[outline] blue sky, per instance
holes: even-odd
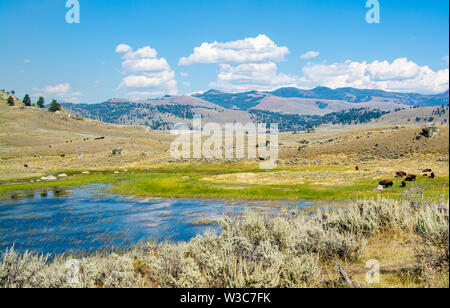
[[[153,0],[79,0],[81,23],[69,25],[66,21],[66,0],[0,0],[0,34],[2,41],[0,52],[0,89],[14,90],[20,96],[26,93],[67,101],[95,103],[114,97],[138,99],[168,94],[185,94],[216,88],[226,91],[268,90],[283,86],[294,86],[309,88],[319,85],[334,87],[349,86],[411,92],[437,93],[448,89],[449,19],[449,1],[437,0],[423,1],[379,0],[381,24],[367,24],[365,0],[250,0],[221,1]]]

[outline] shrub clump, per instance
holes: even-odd
[[[425,207],[420,210],[416,218],[415,232],[420,238],[421,246],[418,250],[417,256],[424,267],[437,268],[448,268],[449,264],[449,215],[448,208],[430,205]]]

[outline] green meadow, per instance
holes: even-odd
[[[271,171],[261,170],[252,166],[245,167],[234,165],[210,164],[186,164],[142,170],[137,169],[117,174],[110,170],[101,170],[93,171],[89,174],[81,174],[81,170],[64,171],[70,177],[51,182],[29,182],[33,179],[23,179],[12,182],[6,182],[0,183],[0,194],[3,198],[20,197],[30,191],[56,189],[63,189],[97,183],[110,184],[109,191],[114,193],[142,197],[183,198],[206,198],[258,200],[309,200],[340,201],[382,197],[389,199],[401,199],[407,191],[424,192],[424,198],[435,200],[448,199],[449,191],[449,177],[438,177],[432,180],[424,177],[418,177],[417,181],[408,183],[408,188],[401,188],[397,182],[393,187],[380,191],[376,190],[377,182],[368,178],[358,178],[352,181],[341,184],[320,185],[308,182],[300,184],[291,184],[277,185],[271,184],[257,185],[226,182],[217,182],[213,180],[204,180],[215,176],[242,173],[248,173],[265,175],[282,170],[289,174],[290,171],[302,171],[319,172],[333,168],[335,172],[346,171],[340,167],[326,166],[294,168],[282,168]]]

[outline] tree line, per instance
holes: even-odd
[[[39,97],[36,103],[37,104],[33,104],[29,95],[27,93],[23,98],[22,102],[25,106],[29,107],[36,106],[42,109],[45,108],[45,100],[43,96]],[[62,109],[61,105],[56,101],[58,100],[53,99],[50,104],[47,111],[54,112],[58,111]],[[15,106],[16,102],[13,96],[9,96],[7,102],[8,106]],[[11,94],[15,95],[15,91],[11,91]]]

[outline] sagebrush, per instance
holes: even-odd
[[[441,273],[448,271],[449,249],[448,206],[444,207],[432,203],[414,207],[408,202],[381,199],[361,201],[346,209],[323,211],[308,214],[296,211],[284,212],[271,217],[249,211],[239,218],[224,217],[220,223],[222,232],[218,234],[209,233],[197,236],[188,242],[174,243],[157,243],[149,241],[122,252],[100,253],[81,258],[79,262],[79,278],[76,283],[68,280],[67,261],[75,258],[69,255],[57,256],[49,262],[49,257],[31,253],[19,254],[12,248],[2,254],[0,266],[0,286],[4,288],[52,288],[75,287],[102,288],[134,287],[195,288],[209,287],[216,288],[289,288],[321,286],[322,264],[332,261],[355,262],[361,258],[368,238],[383,232],[401,232],[416,235],[419,239],[417,256],[423,268],[430,268]]]

